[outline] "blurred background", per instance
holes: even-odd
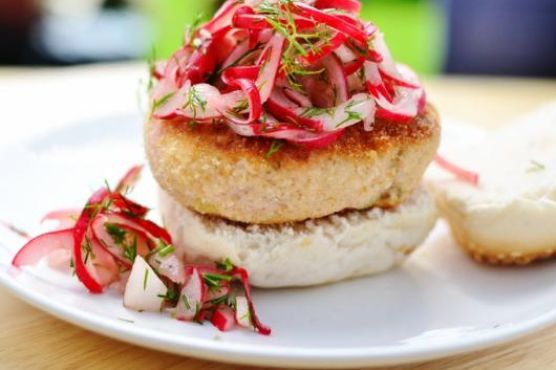
[[[411,65],[421,73],[482,74],[556,77],[556,0],[363,0],[363,18],[374,21],[383,31],[396,59]],[[154,55],[158,58],[167,57],[181,42],[184,26],[201,14],[207,19],[220,4],[220,0],[0,0],[0,64],[34,66],[49,65],[62,66],[79,64],[141,59]]]

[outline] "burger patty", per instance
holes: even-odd
[[[309,150],[287,143],[278,144],[272,139],[239,136],[222,123],[192,125],[182,121],[149,120],[145,126],[145,143],[147,156],[153,173],[161,188],[183,206],[204,214],[217,216],[238,222],[258,224],[286,223],[327,216],[343,210],[368,208],[374,206],[385,208],[397,206],[407,198],[418,185],[427,166],[434,156],[439,143],[440,131],[439,119],[435,109],[429,104],[423,114],[406,124],[382,120],[375,122],[372,131],[366,132],[361,124],[348,127],[340,139],[323,149]]]

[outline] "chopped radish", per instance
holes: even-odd
[[[137,256],[134,263],[125,288],[124,299],[124,307],[138,311],[148,311],[157,312],[161,310],[164,299],[167,293],[167,288],[166,286],[151,267],[141,256]]]
[[[211,321],[212,324],[221,331],[228,331],[232,329],[236,324],[235,317],[234,313],[230,307],[222,305],[215,310],[212,316]]]
[[[435,158],[435,162],[438,166],[451,173],[461,180],[469,183],[475,186],[479,185],[479,174],[462,168],[455,164],[449,161],[442,156],[437,154]]]
[[[246,328],[252,327],[251,316],[250,312],[249,305],[247,298],[243,296],[236,296],[236,320],[239,325]]]
[[[56,250],[72,250],[73,246],[73,229],[64,229],[40,235],[32,239],[21,248],[12,261],[12,265],[16,267],[21,267],[27,265],[36,265],[40,260]]]
[[[192,321],[201,310],[205,297],[205,291],[206,289],[198,269],[196,268],[192,268],[189,278],[180,292],[178,303],[175,312],[175,317],[179,320],[188,321]]]

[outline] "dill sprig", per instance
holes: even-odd
[[[198,113],[198,109],[200,109],[204,112],[206,110],[207,102],[205,98],[198,92],[196,86],[193,86],[188,90],[186,102],[183,107],[185,109],[190,108],[193,113],[193,121],[195,121]]]

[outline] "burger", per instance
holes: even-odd
[[[248,270],[252,284],[261,287],[309,286],[385,271],[399,263],[426,238],[436,220],[435,207],[427,192],[420,186],[423,173],[434,157],[439,143],[440,127],[438,114],[427,101],[424,89],[416,75],[410,68],[395,63],[381,33],[375,25],[359,18],[360,2],[355,0],[261,0],[227,0],[208,23],[186,30],[183,46],[167,60],[152,65],[151,112],[144,128],[146,154],[153,174],[160,188],[160,209],[163,220],[181,257],[189,262],[221,261],[225,259]]]

